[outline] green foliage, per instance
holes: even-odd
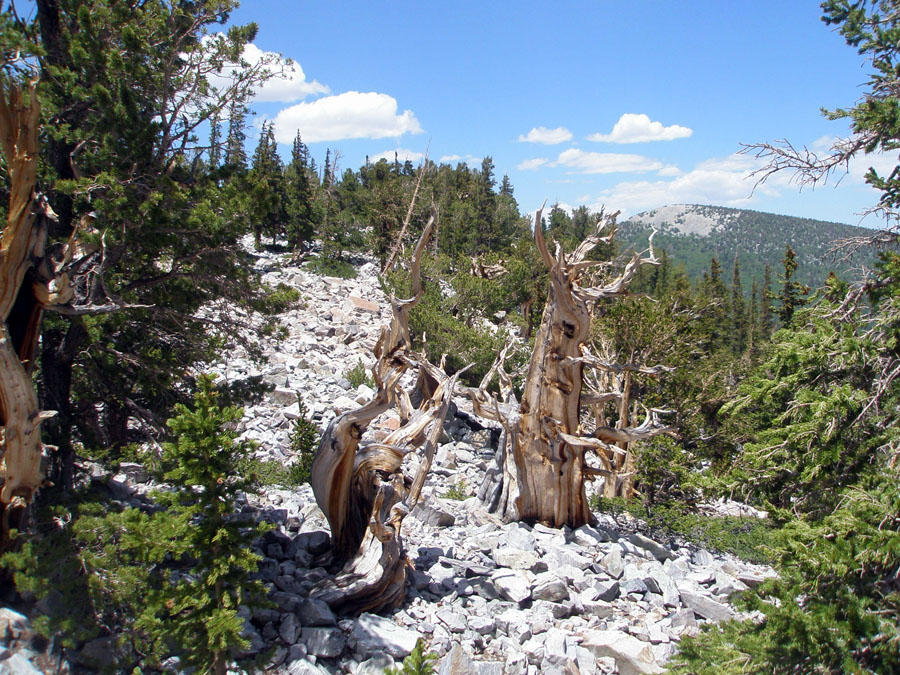
[[[438,655],[432,652],[425,653],[424,640],[419,639],[411,653],[406,657],[400,667],[391,667],[384,670],[385,675],[431,675],[436,672],[434,664],[438,661]]]
[[[370,387],[374,387],[374,381],[372,377],[361,360],[358,360],[357,364],[343,375],[350,383],[352,387],[356,388],[364,384]]]
[[[805,297],[810,291],[809,287],[799,283],[792,278],[798,267],[796,255],[790,245],[787,245],[782,263],[784,270],[783,276],[779,278],[781,288],[778,294],[771,297],[779,302],[777,313],[781,322],[782,327],[790,326],[795,312],[800,307],[806,302]]]
[[[357,274],[356,268],[349,261],[333,259],[324,256],[320,256],[310,260],[306,263],[306,267],[311,271],[320,275],[348,279],[356,278]]]
[[[286,312],[298,303],[300,299],[300,292],[295,288],[283,283],[279,283],[274,289],[268,286],[263,286],[262,293],[253,303],[253,308],[264,314],[271,315],[276,315]]]
[[[210,170],[197,132],[230,109],[241,113],[248,93],[267,77],[265,63],[249,68],[231,88],[214,89],[207,79],[238,58],[257,30],[254,25],[223,27],[236,3],[231,0],[174,3],[154,0],[136,5],[106,0],[43,2],[41,12],[30,12],[32,24],[18,24],[19,37],[40,46],[42,117],[40,184],[58,218],[49,229],[51,249],[74,236],[87,254],[74,284],[84,316],[63,316],[47,322],[43,330],[40,379],[42,401],[60,413],[46,428],[49,442],[61,448],[53,457],[52,478],[58,485],[71,488],[74,441],[79,440],[87,447],[120,447],[154,432],[191,387],[190,369],[212,359],[220,349],[229,324],[199,317],[196,309],[217,299],[243,307],[256,293],[256,274],[242,256],[236,242],[248,229],[249,196],[225,168]]]
[[[898,486],[898,386],[890,374],[897,365],[897,302],[900,290],[896,277],[898,255],[885,255],[879,277],[872,282],[871,307],[849,304],[838,312],[841,284],[834,278],[815,307],[797,312],[790,328],[778,331],[761,367],[741,385],[738,399],[722,408],[726,424],[742,445],[733,469],[724,479],[726,489],[733,487],[746,498],[774,505],[773,516],[784,523],[772,547],[780,576],[746,597],[747,607],[759,611],[765,619],[756,624],[729,624],[684,642],[678,673],[713,672],[712,663],[726,663],[725,673],[812,672],[835,673],[900,672],[900,595],[895,576],[900,563],[900,490]]]
[[[320,435],[319,431],[315,424],[308,419],[308,409],[298,393],[299,416],[293,423],[289,439],[291,451],[297,459],[289,468],[290,484],[299,485],[309,482],[312,464],[318,444]]]
[[[452,485],[442,494],[442,498],[459,501],[463,501],[471,496],[468,491],[465,483],[463,480],[459,480],[456,484]]]
[[[175,439],[163,445],[162,468],[172,490],[152,493],[161,510],[123,509],[106,501],[96,492],[76,495],[72,501],[43,511],[33,534],[18,552],[4,556],[1,563],[13,572],[17,589],[42,598],[49,612],[36,625],[46,636],[59,635],[68,646],[103,633],[127,636],[129,648],[120,654],[122,671],[136,664],[151,668],[170,655],[180,656],[183,665],[195,667],[202,672],[223,672],[232,652],[246,646],[243,619],[237,615],[238,606],[259,603],[266,593],[260,582],[250,580],[259,560],[249,545],[265,531],[266,526],[249,526],[233,519],[235,494],[251,486],[237,471],[248,450],[226,427],[241,417],[239,408],[219,408],[212,378],[202,376],[192,409],[179,403],[176,416],[168,422]]]
[[[672,223],[663,223],[653,241],[657,251],[665,250],[676,265],[683,265],[692,283],[700,282],[713,257],[729,265],[737,258],[745,285],[763,278],[766,266],[776,269],[780,268],[786,245],[792,245],[800,265],[793,280],[808,286],[819,287],[831,270],[852,279],[859,278],[858,265],[871,266],[876,257],[871,251],[861,250],[852,262],[837,261],[825,256],[835,241],[855,237],[865,237],[872,233],[864,228],[838,223],[726,207],[691,205],[690,211],[719,224],[710,234],[682,234],[674,229],[684,225],[684,219],[676,217]],[[632,247],[638,250],[645,248],[651,229],[638,215],[622,222],[617,237],[623,250]]]
[[[457,281],[462,275],[469,276],[467,271],[454,271],[446,257],[428,258],[422,261],[424,285],[424,292],[418,304],[411,311],[409,317],[409,327],[414,348],[424,348],[427,355],[434,362],[439,362],[445,354],[448,371],[453,373],[473,363],[471,368],[463,374],[462,378],[467,384],[476,385],[490,367],[505,342],[505,335],[500,331],[493,331],[484,325],[481,314],[474,311],[466,297],[452,292],[445,296],[437,279],[451,277],[451,287],[469,282]],[[386,279],[389,290],[399,297],[409,297],[411,291],[405,271],[396,271]],[[513,355],[506,367],[511,370],[518,365],[521,355]]]
[[[869,464],[873,452],[889,440],[893,432],[872,419],[870,424],[856,422],[868,404],[872,383],[879,374],[876,353],[879,347],[859,332],[859,325],[832,319],[832,304],[823,301],[816,309],[801,314],[806,328],[778,331],[762,366],[739,386],[736,398],[721,408],[721,416],[730,432],[743,449],[732,468],[729,480],[739,495],[762,503],[806,513],[828,513],[840,498],[839,489],[854,482]]]
[[[148,607],[137,623],[153,635],[158,630],[179,646],[177,652],[183,663],[205,671],[223,672],[231,650],[244,648],[249,644],[241,635],[245,622],[237,613],[239,605],[259,603],[266,593],[260,581],[250,581],[250,574],[256,570],[259,557],[250,550],[250,544],[265,530],[264,526],[244,527],[232,518],[236,492],[252,487],[248,481],[236,475],[235,467],[247,452],[246,445],[235,442],[235,433],[225,427],[241,418],[240,408],[218,408],[212,377],[201,376],[193,408],[176,405],[177,416],[167,422],[176,439],[163,445],[164,478],[174,486],[174,491],[155,493],[156,500],[169,508],[160,522],[154,521],[159,537],[149,551],[157,556],[190,557],[192,564],[190,576],[168,574],[161,588],[148,594]]]
[[[773,550],[782,537],[775,523],[770,520],[751,517],[723,516],[713,516],[705,515],[677,501],[651,504],[643,502],[603,498],[595,494],[590,500],[592,510],[614,514],[627,513],[644,521],[656,537],[663,538],[677,536],[692,544],[714,551],[732,554],[754,563],[773,563]]]

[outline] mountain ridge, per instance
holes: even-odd
[[[762,280],[766,263],[773,269],[773,282],[782,269],[782,260],[788,244],[795,251],[799,265],[795,279],[814,288],[822,285],[831,271],[848,280],[857,280],[863,275],[862,267],[871,268],[877,260],[872,249],[859,250],[849,261],[833,251],[836,243],[843,239],[870,235],[873,231],[866,228],[834,222],[728,207],[693,204],[672,204],[635,214],[619,224],[619,239],[625,247],[645,248],[652,228],[657,230],[653,245],[659,250],[665,250],[673,263],[683,265],[691,281],[700,280],[715,256],[727,273],[736,258],[740,267],[746,291],[752,279]]]

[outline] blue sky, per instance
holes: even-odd
[[[231,16],[233,24],[254,21],[260,26],[253,52],[277,52],[292,59],[298,69],[292,81],[270,83],[253,102],[257,122],[273,119],[284,156],[298,128],[320,166],[328,148],[340,152],[340,169],[359,168],[366,158],[397,152],[417,164],[427,149],[431,160],[477,166],[486,154],[493,158],[497,178],[508,173],[523,213],[544,202],[621,209],[626,215],[670,203],[701,203],[746,208],[858,224],[861,212],[878,198],[860,179],[868,165],[893,166],[897,157],[873,157],[857,163],[840,182],[801,190],[784,174],[757,188],[744,176],[755,166],[752,158],[736,154],[743,144],[786,138],[796,145],[821,148],[848,131],[844,123],[824,120],[819,108],[852,105],[863,94],[868,64],[821,20],[818,2],[811,0],[758,0],[754,2],[631,0],[480,2],[324,2],[305,0],[245,0]],[[861,224],[878,225],[873,215]]]

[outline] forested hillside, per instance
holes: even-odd
[[[766,264],[773,268],[778,266],[788,245],[795,252],[799,266],[796,276],[798,282],[815,287],[822,285],[831,271],[848,280],[859,281],[867,268],[871,269],[876,259],[875,252],[869,247],[860,248],[849,243],[871,238],[872,232],[863,228],[830,222],[731,208],[696,205],[673,205],[631,216],[621,225],[621,240],[623,244],[643,248],[652,229],[659,230],[653,242],[661,249],[665,249],[673,262],[684,266],[689,278],[695,282],[700,279],[714,257],[729,266],[737,259],[745,278],[762,280]]]
[[[0,2],[0,208],[4,223],[0,245],[0,672],[382,672],[473,672],[900,673],[900,497],[898,415],[900,256],[894,220],[878,231],[712,206],[668,206],[621,223],[585,206],[521,214],[510,176],[497,176],[490,155],[475,164],[381,159],[345,167],[338,146],[314,158],[299,128],[287,153],[267,121],[249,145],[251,96],[287,64],[271,53],[251,63],[242,58],[258,27],[228,25],[233,0],[118,2],[114,0],[37,0],[29,17]],[[853,134],[821,159],[782,143],[753,148],[770,167],[814,183],[865,151],[895,152],[900,16],[898,1],[827,0],[823,19],[872,62],[865,98],[828,116],[849,122]],[[871,172],[866,175],[889,218],[900,204],[900,171]],[[820,257],[846,236],[860,249],[851,263]]]

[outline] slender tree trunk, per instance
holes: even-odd
[[[74,486],[74,464],[75,456],[72,440],[74,417],[71,402],[71,391],[74,360],[79,350],[88,337],[83,323],[79,318],[67,322],[67,327],[44,330],[42,336],[41,365],[41,377],[38,384],[41,404],[43,408],[57,411],[57,416],[44,426],[49,444],[57,449],[51,454],[48,478],[57,490],[70,491]]]

